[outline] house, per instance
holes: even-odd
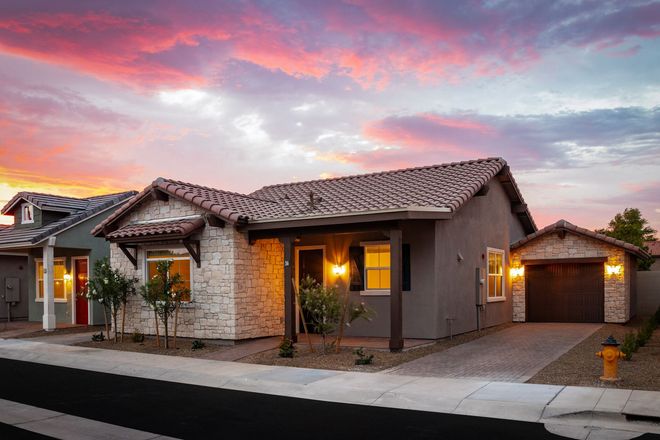
[[[19,192],[0,211],[4,215],[13,215],[14,224],[0,229],[0,318],[25,319],[32,321],[42,321],[44,330],[53,330],[58,323],[99,324],[103,322],[102,306],[86,300],[85,287],[91,269],[96,261],[109,255],[109,247],[105,240],[90,236],[89,231],[137,192],[121,193],[85,198],[76,198],[30,192]]]
[[[169,258],[191,292],[179,315],[179,334],[185,337],[236,340],[284,334],[295,341],[298,328],[294,287],[306,274],[327,285],[349,290],[353,300],[364,302],[377,313],[371,322],[357,321],[346,331],[352,335],[389,337],[391,349],[401,349],[404,337],[434,339],[511,321],[514,308],[509,274],[509,245],[538,230],[505,161],[500,157],[328,179],[267,186],[247,195],[167,179],[159,178],[96,227],[91,233],[110,242],[111,265],[143,281],[153,275],[158,261]],[[125,327],[154,335],[153,313],[137,296],[128,303]]]
[[[636,314],[637,272],[637,258],[649,258],[648,254],[637,246],[576,226],[564,220],[560,220],[511,244],[513,321],[588,322],[598,322],[625,323]]]
[[[660,271],[660,241],[648,241],[643,244],[647,247],[649,253],[654,261],[649,270],[654,271]]]

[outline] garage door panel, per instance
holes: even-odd
[[[547,322],[603,322],[603,294],[604,290],[603,267],[602,263],[566,263],[562,264],[532,265],[526,268],[526,284],[528,311],[528,321]]]

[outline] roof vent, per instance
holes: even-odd
[[[310,210],[315,210],[317,205],[323,201],[322,197],[316,197],[313,191],[309,191],[308,196],[309,194],[309,200],[307,204],[309,206]]]

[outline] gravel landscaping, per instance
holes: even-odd
[[[660,391],[660,328],[655,331],[652,338],[646,345],[634,353],[630,361],[619,360],[619,376],[622,380],[614,384],[599,381],[603,371],[602,360],[594,354],[601,350],[601,343],[611,334],[621,343],[626,333],[636,330],[642,323],[642,319],[637,319],[626,325],[606,324],[599,330],[542,370],[530,379],[528,383],[602,387]]]
[[[71,326],[73,327],[58,328],[53,331],[48,332],[42,329],[36,331],[15,336],[13,336],[14,338],[23,339],[42,337],[54,336],[58,336],[62,335],[83,333],[104,331],[104,326]]]
[[[516,324],[509,323],[487,329],[480,332],[472,332],[454,336],[453,339],[446,338],[430,344],[398,353],[393,353],[384,350],[364,349],[365,356],[374,355],[373,363],[369,365],[355,365],[356,356],[353,352],[355,347],[343,347],[340,353],[335,353],[333,349],[329,349],[326,355],[319,354],[320,347],[315,347],[316,353],[311,353],[302,336],[296,346],[297,351],[294,358],[283,358],[278,355],[279,349],[268,350],[242,358],[239,362],[259,364],[348,371],[374,372],[384,370],[427,355],[445,350],[452,347],[504,329]]]
[[[89,341],[78,343],[73,345],[79,346],[113,350],[118,350],[143,353],[187,357],[202,358],[211,353],[228,349],[232,347],[206,342],[204,348],[194,350],[191,348],[192,344],[192,340],[186,339],[177,339],[177,348],[164,349],[164,342],[161,336],[161,348],[157,347],[155,337],[146,336],[142,343],[133,342],[130,335],[126,335],[123,342],[114,343],[110,340],[106,340],[101,342]]]

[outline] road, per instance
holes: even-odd
[[[423,438],[553,439],[562,438],[547,432],[542,424],[447,414],[335,403],[221,389],[86,371],[27,362],[0,359],[0,398],[98,421],[179,438],[301,438],[391,438],[406,439]],[[19,438],[18,431],[13,435],[6,435],[12,427],[0,426],[0,438]]]

